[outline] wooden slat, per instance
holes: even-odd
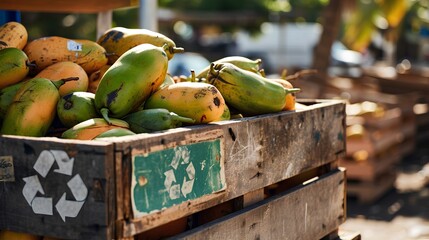
[[[0,9],[5,10],[15,10],[35,12],[62,12],[89,13],[93,13],[102,12],[119,8],[134,6],[137,6],[139,2],[136,0],[72,0],[74,1],[66,0],[57,0],[53,1],[49,0],[33,0],[30,2],[26,0],[2,0],[0,3]]]
[[[317,180],[306,185],[301,186],[278,196],[270,198],[230,215],[208,224],[199,227],[174,237],[174,239],[185,239],[189,240],[210,239],[296,239],[309,240],[320,239],[336,229],[345,221],[345,176],[344,171],[335,171],[337,172],[322,177]]]
[[[390,149],[388,149],[385,153],[374,156],[369,159],[361,161],[357,161],[350,159],[341,158],[339,162],[340,166],[347,168],[347,178],[351,180],[370,181],[375,181],[377,178],[388,170],[393,169],[398,162],[402,159],[403,153],[401,148],[395,146]]]
[[[115,214],[114,187],[113,144],[104,142],[97,142],[67,141],[54,138],[30,138],[13,136],[9,137],[4,136],[0,138],[0,156],[11,156],[13,160],[15,181],[0,183],[0,229],[8,229],[14,231],[70,239],[112,239]],[[75,217],[66,217],[64,222],[58,212],[56,205],[65,192],[67,201],[75,201],[70,188],[67,184],[70,179],[79,175],[88,191],[82,207]],[[51,167],[42,167],[49,170],[46,176],[42,176],[33,168],[41,153],[46,150],[57,150],[65,151],[69,158],[74,158],[71,175],[55,172],[59,167],[55,161]],[[31,176],[37,176],[44,193],[40,192],[36,186],[36,197],[52,198],[51,214],[35,213],[22,193],[26,183],[23,179]],[[79,185],[79,191],[85,189]]]
[[[123,233],[136,234],[204,209],[246,194],[291,177],[303,172],[334,161],[345,152],[344,132],[345,128],[345,103],[341,101],[318,101],[307,102],[307,108],[293,112],[284,112],[257,116],[238,120],[224,121],[206,125],[173,129],[166,132],[156,133],[148,137],[144,135],[123,138],[122,142],[115,142],[115,146],[118,152],[122,149],[130,149],[145,152],[197,141],[190,136],[219,131],[223,131],[225,143],[225,172],[227,187],[224,193],[214,195],[215,199],[206,199],[195,204],[191,202],[186,202],[169,209],[124,223]],[[130,189],[126,184],[123,189]],[[124,202],[132,202],[129,198]]]
[[[347,195],[350,196],[356,197],[360,203],[366,204],[370,204],[379,199],[390,190],[394,188],[394,183],[396,179],[396,172],[392,171],[388,171],[382,175],[379,176],[375,181],[369,182],[347,182]]]

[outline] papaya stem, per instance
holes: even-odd
[[[113,56],[117,55],[117,54],[113,52],[114,53],[105,52],[104,54],[106,57]]]
[[[178,47],[170,47],[169,49],[170,53],[174,54],[177,53],[183,53],[185,51],[184,48]]]
[[[112,125],[112,123],[108,115],[109,111],[109,109],[107,108],[102,108],[101,107],[100,112],[105,121],[110,125]]]
[[[57,89],[64,84],[69,81],[74,81],[79,80],[79,77],[71,77],[67,78],[60,79],[57,81],[51,81],[55,86]]]
[[[288,70],[287,70],[285,67],[282,71],[280,78],[285,80],[286,79]]]
[[[171,118],[176,121],[179,121],[185,123],[195,123],[195,120],[191,118],[185,117],[178,115],[171,115]]]
[[[29,61],[26,61],[25,63],[27,67],[28,67],[33,70],[34,69],[38,68],[37,67],[37,64],[34,63]]]
[[[191,82],[195,82],[196,81],[195,70],[191,69]]]
[[[284,89],[287,95],[288,94],[293,93],[299,92],[302,90],[299,88],[289,88],[291,89],[284,88]]]

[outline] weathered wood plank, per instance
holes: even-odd
[[[100,142],[84,144],[78,141],[65,141],[53,138],[43,138],[7,137],[0,137],[0,156],[9,156],[13,159],[14,175],[14,181],[0,182],[0,229],[7,229],[20,232],[57,237],[65,239],[110,239],[113,235],[113,219],[117,216],[109,209],[114,208],[114,187],[113,144]]]
[[[393,189],[397,174],[393,169],[389,169],[383,174],[378,176],[378,178],[371,182],[347,182],[347,195],[349,196],[356,197],[360,203],[365,204],[370,204],[378,200],[385,194],[389,191]]]
[[[138,233],[157,226],[155,222],[161,224],[194,213],[199,210],[213,206],[212,204],[227,201],[299,174],[306,171],[334,161],[345,152],[345,103],[341,101],[315,101],[307,103],[307,108],[293,112],[284,112],[210,124],[185,128],[180,128],[169,131],[153,134],[149,137],[142,135],[125,138],[120,142],[115,142],[115,150],[129,149],[140,154],[196,142],[195,135],[222,131],[225,144],[225,172],[227,188],[223,197],[216,196],[215,201],[206,201],[194,205],[187,201],[173,209],[181,209],[175,212],[176,216],[167,213],[168,209],[160,212],[132,220],[124,225],[124,232]],[[124,188],[127,192],[129,187],[124,184]],[[128,163],[131,166],[131,159],[127,159]],[[126,202],[131,200],[125,199]]]
[[[184,233],[174,236],[174,239],[246,239],[306,239],[312,240],[321,238],[338,228],[340,224],[344,222],[346,213],[345,206],[345,176],[344,169],[324,176],[306,185],[302,185],[278,196],[270,198],[230,215],[208,224],[199,227]]]
[[[357,161],[352,159],[348,159],[342,158],[339,162],[340,166],[347,168],[347,178],[351,180],[368,181],[368,182],[375,181],[379,176],[384,174],[387,171],[394,169],[397,164],[401,161],[403,155],[399,147],[395,146],[383,153],[366,160],[361,161]]]

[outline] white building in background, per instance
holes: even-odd
[[[270,70],[278,72],[285,68],[310,68],[313,60],[313,52],[315,47],[318,43],[322,32],[322,25],[315,23],[292,23],[288,24],[268,23],[264,23],[261,27],[262,33],[256,36],[252,36],[248,33],[243,31],[237,32],[235,37],[237,54],[251,56],[256,56],[260,55],[263,61],[268,65]]]

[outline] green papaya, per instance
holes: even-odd
[[[0,89],[0,122],[1,122],[5,115],[9,106],[12,104],[14,97],[23,83],[22,81],[17,83],[6,87],[2,89]]]
[[[79,123],[89,119],[99,117],[99,114],[96,109],[94,100],[96,94],[88,92],[78,92],[80,91],[67,94],[65,96],[61,97],[57,105],[57,114],[60,121],[63,125],[67,127],[71,127]]]
[[[250,116],[262,114],[281,112],[286,104],[286,96],[289,94],[300,91],[300,88],[294,88],[286,89],[280,84],[270,80],[256,73],[244,70],[230,63],[212,63],[207,79],[209,83],[214,85],[220,91],[226,102],[228,104],[241,113],[246,116]]]
[[[19,82],[25,78],[28,74],[30,70],[29,66],[30,66],[29,62],[28,57],[23,50],[16,48],[5,48],[0,50],[0,89],[1,89]]]
[[[146,133],[158,131],[165,130],[182,126],[183,123],[193,124],[195,121],[194,119],[180,116],[173,112],[171,112],[166,109],[158,108],[153,109],[146,109],[135,112],[129,114],[123,118],[130,126],[131,130],[136,133]]]
[[[259,73],[261,64],[262,64],[262,60],[261,59],[257,59],[253,60],[246,57],[240,56],[228,56],[214,61],[214,63],[230,63],[242,69],[257,73]],[[196,73],[196,79],[202,79],[207,78],[207,74],[208,74],[210,70],[210,66],[207,66],[207,67],[200,71],[200,72]]]
[[[101,80],[95,93],[95,105],[97,109],[102,115],[105,120],[110,122],[108,117],[121,118],[136,109],[153,93],[159,88],[164,81],[166,77],[168,65],[168,58],[164,48],[155,46],[151,44],[141,44],[127,51],[106,71]]]

